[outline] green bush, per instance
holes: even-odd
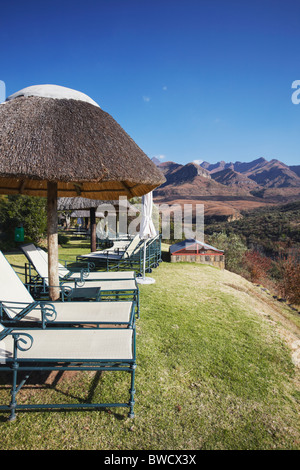
[[[46,203],[46,199],[19,195],[12,195],[0,199],[0,218],[1,230],[4,237],[3,241],[10,244],[14,245],[14,238],[15,228],[22,224],[24,228],[25,237],[35,243],[38,243],[41,238],[45,235],[47,226]]]
[[[225,265],[226,269],[236,273],[241,273],[243,269],[243,263],[244,255],[247,251],[247,247],[241,237],[233,233],[228,235],[224,232],[220,232],[218,233],[214,233],[208,237],[208,243],[214,246],[219,249],[224,251],[225,259]]]

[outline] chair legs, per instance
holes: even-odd
[[[10,406],[9,404],[10,412],[9,421],[14,421],[16,417],[16,405],[17,407],[16,397],[18,390],[17,383],[17,379],[18,365],[19,364],[15,363],[12,366],[13,376],[12,380],[11,399]],[[21,383],[20,385],[19,389],[21,387]]]
[[[120,368],[116,364],[112,365],[105,365],[98,367],[83,367],[81,368],[71,365],[70,370],[92,370],[113,371],[122,370],[130,373],[130,378],[129,401],[124,403],[88,403],[72,404],[68,403],[62,404],[43,404],[35,405],[31,404],[25,405],[27,404],[18,405],[16,397],[18,393],[29,377],[30,373],[26,374],[23,380],[22,380],[18,386],[18,372],[22,370],[24,371],[23,367],[19,368],[19,364],[15,361],[10,367],[12,374],[11,400],[9,405],[0,406],[0,410],[6,410],[10,412],[8,420],[13,422],[16,418],[16,412],[17,410],[62,409],[80,409],[84,408],[89,409],[97,409],[115,407],[125,407],[129,408],[128,417],[130,418],[134,418],[134,408],[135,402],[134,397],[136,392],[135,389],[135,374],[136,364],[134,363],[128,364],[124,364]],[[39,367],[31,366],[30,371],[35,369],[40,370],[68,370],[69,366],[63,367]]]
[[[129,419],[130,418],[134,418],[134,413],[133,408],[135,403],[134,396],[136,392],[134,386],[135,388],[135,372],[136,366],[135,364],[131,366],[131,380],[130,395],[130,399],[129,404],[130,410],[128,414]]]

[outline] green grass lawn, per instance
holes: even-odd
[[[184,263],[163,263],[150,274],[156,279],[156,284],[140,286],[141,316],[137,323],[137,354],[135,419],[128,419],[126,410],[42,412],[18,412],[16,422],[6,422],[7,413],[0,413],[0,449],[67,449],[144,450],[251,449],[300,449],[298,369],[295,365],[293,345],[299,341],[299,327],[297,316],[238,275],[207,266]],[[61,377],[52,375],[44,382],[30,384],[19,392],[19,403],[26,399],[37,403],[46,398],[54,402],[99,397],[111,401],[112,397],[128,393],[129,383],[127,374],[106,373],[99,377],[89,371]],[[79,253],[78,247],[60,249],[60,258],[66,258]],[[8,400],[7,382],[2,380],[0,387],[0,401]],[[24,263],[22,255],[8,255],[10,262]]]

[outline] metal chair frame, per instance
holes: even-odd
[[[0,341],[11,335],[13,339],[13,352],[12,357],[7,357],[4,362],[0,362],[0,372],[12,372],[11,402],[7,405],[0,405],[0,410],[10,412],[9,419],[11,421],[16,420],[16,410],[36,410],[45,409],[49,410],[56,409],[94,409],[122,407],[129,408],[128,417],[134,418],[134,410],[133,412],[135,390],[136,348],[135,329],[132,330],[132,359],[107,359],[103,360],[95,359],[81,359],[77,357],[73,359],[67,358],[60,358],[57,360],[52,358],[46,359],[42,358],[26,359],[18,357],[18,351],[29,351],[34,341],[34,329],[15,330],[10,328],[4,328],[0,333]],[[18,393],[25,384],[30,375],[33,371],[107,371],[105,372],[123,371],[129,373],[131,377],[128,402],[106,403],[67,403],[45,404],[18,404],[16,398]],[[25,378],[18,383],[18,374],[26,372]],[[45,342],[47,339],[47,329],[43,330],[45,337]],[[115,329],[116,336],[122,330]],[[77,329],[77,334],[88,329],[80,330]]]

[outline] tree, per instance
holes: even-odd
[[[243,269],[243,259],[244,255],[247,250],[247,247],[242,238],[237,235],[233,233],[228,235],[224,232],[217,233],[213,233],[209,238],[208,243],[214,246],[219,249],[224,251],[225,259],[225,265],[226,269],[236,273],[240,273]]]
[[[281,260],[280,264],[281,276],[281,280],[280,285],[283,296],[292,303],[300,305],[300,266],[299,261],[295,255],[295,257],[289,256],[286,260]]]
[[[14,232],[16,227],[23,225],[26,238],[27,238],[36,243],[45,235],[47,225],[46,202],[45,198],[16,195],[10,195],[0,200],[0,222],[2,227],[2,231],[9,241],[14,240]]]
[[[272,260],[269,258],[261,254],[255,250],[251,250],[246,252],[244,256],[245,266],[249,273],[251,282],[255,282],[255,283],[263,281],[267,278],[272,266]]]

